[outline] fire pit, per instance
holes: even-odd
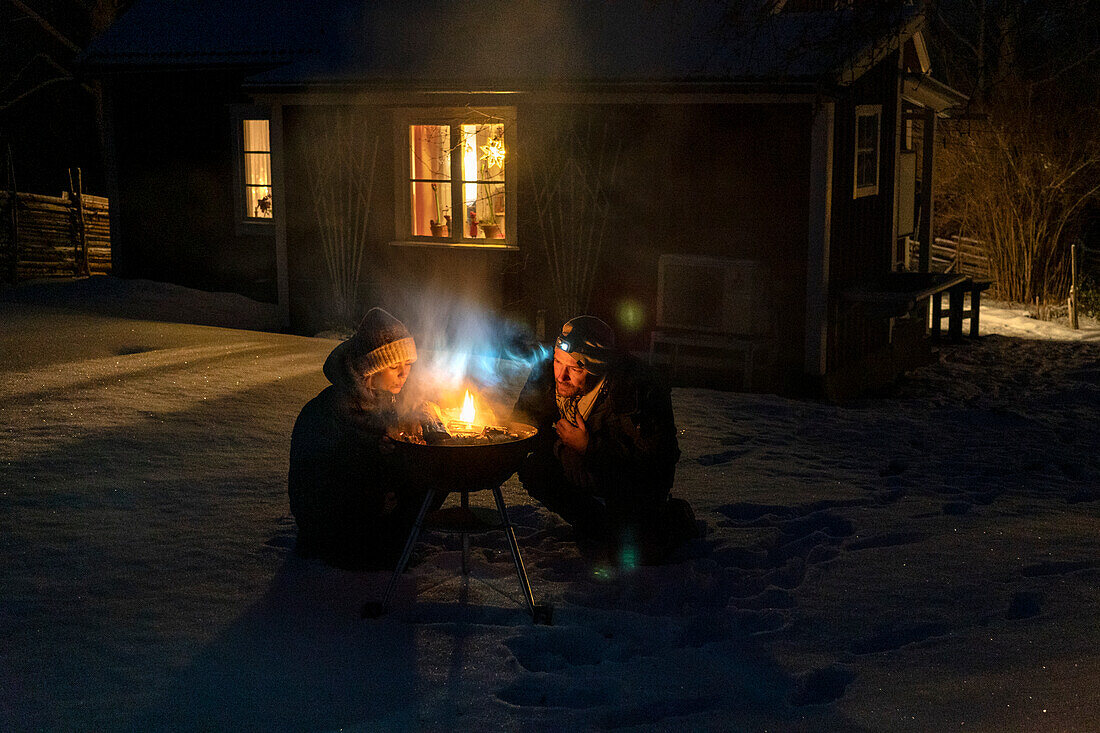
[[[427,437],[420,443],[409,438],[394,440],[396,450],[407,458],[407,463],[438,491],[453,492],[469,492],[497,488],[514,473],[530,449],[538,429],[521,423],[507,423],[501,426],[486,427],[482,430],[456,434],[452,431],[449,437]]]
[[[426,425],[423,435],[403,433],[394,440],[395,450],[406,457],[407,463],[429,488],[399,561],[380,602],[368,602],[363,606],[362,616],[374,618],[384,613],[425,523],[426,515],[439,493],[458,493],[460,497],[460,520],[447,524],[430,523],[429,528],[463,534],[462,573],[466,576],[469,553],[469,536],[499,529],[505,533],[532,619],[537,623],[550,624],[552,620],[552,605],[535,603],[516,539],[499,486],[515,473],[530,450],[538,430],[532,426],[512,421],[497,425],[481,425],[475,422],[472,406],[464,415],[467,419],[439,421],[434,430]],[[473,516],[469,507],[469,493],[483,490],[492,491],[499,516],[499,522],[477,524],[462,515]]]

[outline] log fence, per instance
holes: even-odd
[[[962,274],[976,279],[990,280],[989,261],[983,250],[981,240],[963,237],[954,236],[950,238],[935,237],[930,250],[931,259],[929,271]],[[917,262],[919,255],[919,243],[911,239],[910,246],[910,262]]]
[[[72,193],[64,192],[58,197],[11,191],[0,191],[0,278],[11,282],[35,278],[68,277],[109,273],[111,269],[111,251],[108,198],[81,193],[78,184]]]

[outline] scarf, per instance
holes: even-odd
[[[562,397],[555,392],[555,399],[560,416],[575,426],[578,424],[577,416],[586,421],[594,404],[604,389],[607,377],[603,377],[589,392],[569,397]]]

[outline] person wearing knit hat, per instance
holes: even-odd
[[[698,536],[698,527],[689,503],[669,496],[680,452],[669,390],[646,365],[628,353],[616,349],[614,332],[606,322],[588,314],[567,320],[556,339],[552,357],[534,369],[517,402],[514,418],[540,428],[535,447],[520,469],[519,476],[528,493],[573,526],[580,549],[591,559],[623,566],[660,563],[687,539]]]
[[[400,392],[417,357],[415,342],[408,330],[402,322],[383,309],[375,306],[366,313],[353,336],[336,347],[326,362],[326,369],[341,369],[347,371],[352,379],[364,382],[364,388],[381,390],[395,394]]]
[[[426,493],[410,479],[411,472],[394,452],[386,432],[398,423],[398,398],[417,358],[415,340],[402,322],[382,308],[373,308],[366,313],[353,336],[336,346],[327,358],[322,371],[331,384],[303,407],[292,431],[288,491],[290,507],[298,527],[297,554],[318,558],[332,565],[349,569],[393,569]]]

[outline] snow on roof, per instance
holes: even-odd
[[[84,54],[88,64],[108,67],[275,62],[285,64],[252,78],[252,85],[278,87],[323,84],[368,84],[488,88],[536,83],[605,83],[851,80],[918,29],[922,19],[915,6],[879,10],[773,14],[754,12],[755,5],[694,0],[656,3],[639,0],[592,2],[573,0],[433,0],[367,3],[330,0],[313,3],[264,3],[259,0],[141,0]]]

